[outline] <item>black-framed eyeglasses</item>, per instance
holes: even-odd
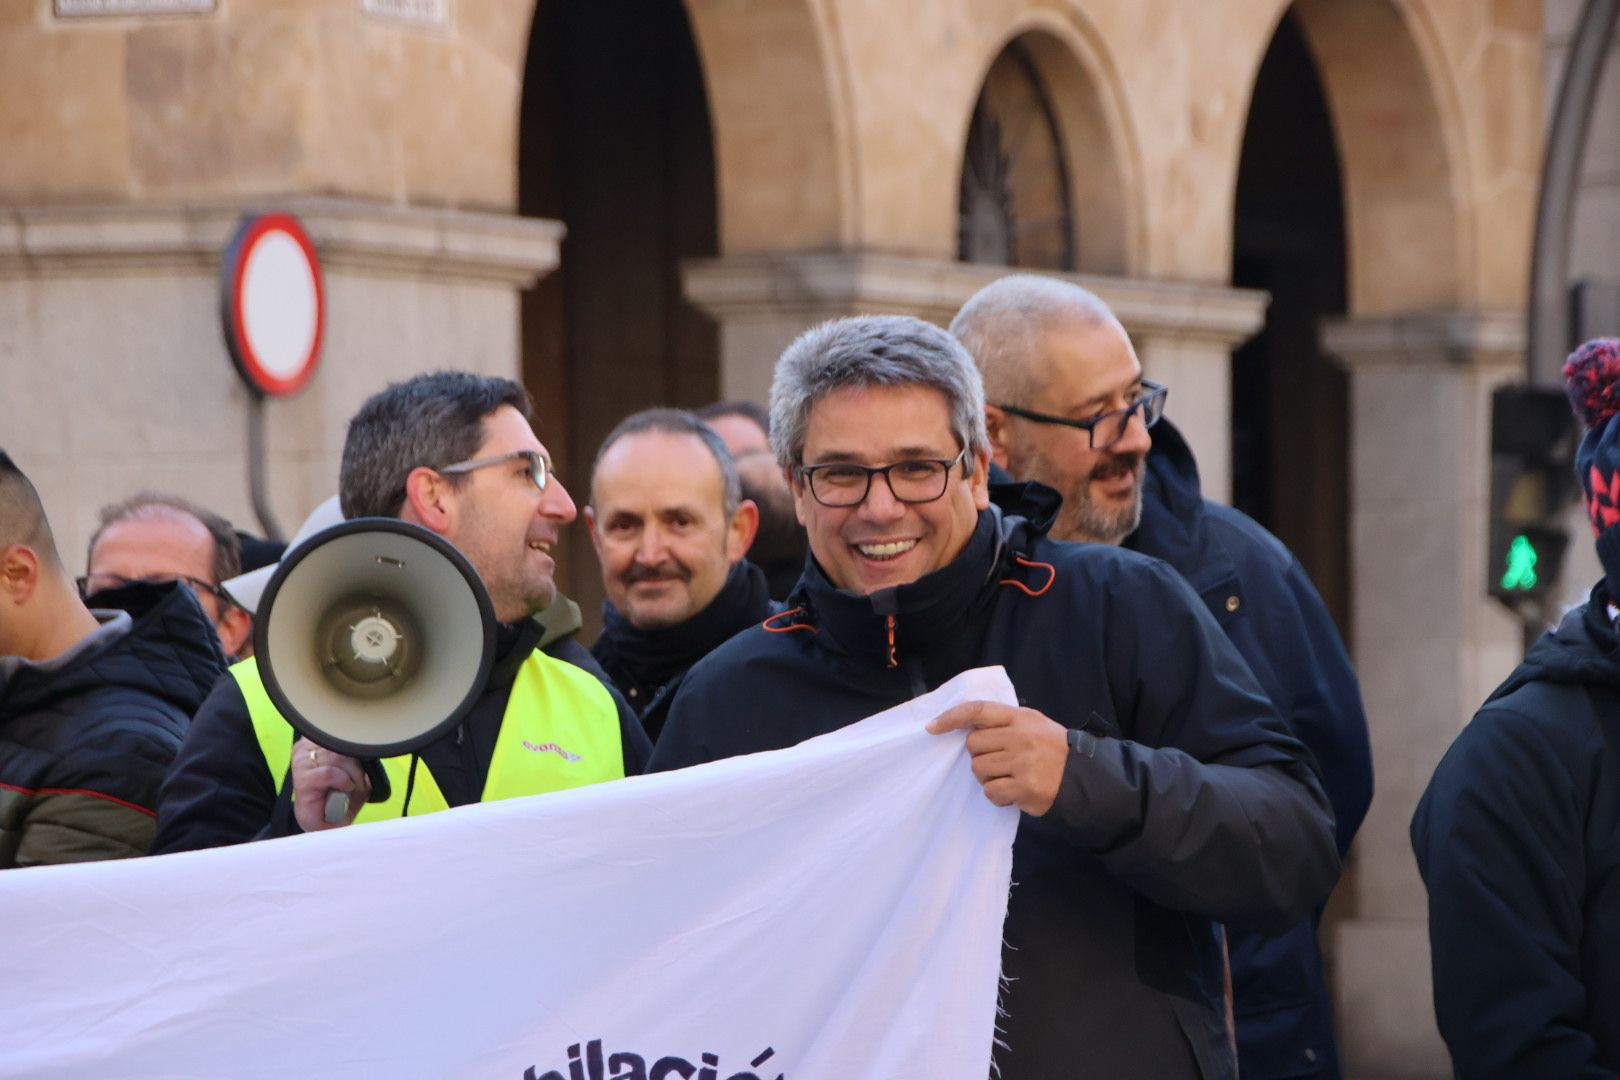
[[[550,469],[549,463],[540,452],[532,450],[520,450],[505,454],[473,459],[437,468],[438,473],[451,475],[462,474],[486,467],[520,459],[526,460],[529,467],[529,474],[537,490],[544,492],[549,481]]]
[[[166,573],[136,578],[105,572],[99,572],[76,577],[75,582],[82,599],[88,600],[98,593],[132,586],[153,585],[167,585],[182,581],[196,593],[205,593],[214,597],[220,604],[233,608],[241,606],[221,587],[186,574]]]
[[[1124,408],[1109,411],[1088,420],[1076,420],[1003,404],[995,406],[1005,412],[1034,422],[1066,426],[1086,431],[1090,440],[1090,447],[1095,450],[1106,450],[1123,438],[1132,414],[1140,410],[1144,426],[1151,429],[1163,415],[1168,392],[1167,386],[1144,379],[1141,383],[1142,393]]]
[[[927,503],[941,498],[946,492],[950,470],[965,458],[966,446],[952,459],[910,459],[879,467],[871,467],[850,463],[831,463],[797,467],[798,474],[807,483],[815,500],[827,507],[848,507],[858,505],[866,499],[874,476],[882,476],[897,501],[910,504]]]

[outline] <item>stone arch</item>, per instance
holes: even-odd
[[[1146,228],[1139,199],[1141,168],[1139,151],[1125,112],[1123,87],[1098,35],[1076,12],[1034,6],[1022,12],[991,41],[957,125],[965,148],[975,103],[993,65],[1012,46],[1021,49],[1043,88],[1062,147],[1074,231],[1075,271],[1125,276],[1139,268]]]
[[[1294,0],[1292,6],[1325,89],[1343,174],[1348,254],[1348,302],[1352,315],[1468,306],[1474,290],[1467,271],[1473,247],[1467,214],[1467,177],[1462,123],[1447,67],[1421,5],[1391,0]]]
[[[765,3],[722,4],[685,0],[703,71],[714,134],[721,252],[726,255],[785,249],[823,250],[847,246],[853,239],[854,172],[848,150],[849,121],[841,54],[831,15],[821,0],[771,0]]]

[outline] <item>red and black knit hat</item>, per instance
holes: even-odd
[[[1570,355],[1562,370],[1568,396],[1574,411],[1586,429],[1602,426],[1610,417],[1620,412],[1620,338],[1596,338],[1584,343]]]

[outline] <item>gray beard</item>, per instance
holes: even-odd
[[[1089,542],[1115,546],[1136,530],[1141,520],[1142,506],[1139,487],[1137,497],[1128,505],[1111,511],[1098,506],[1087,497],[1083,486],[1081,491],[1065,493],[1063,502],[1049,535],[1056,539]]]

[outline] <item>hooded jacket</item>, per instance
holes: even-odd
[[[1419,804],[1411,826],[1412,844],[1428,891],[1435,1012],[1459,1077],[1620,1077],[1620,639],[1608,613],[1610,594],[1601,582],[1589,599],[1534,645],[1520,666],[1492,693],[1444,756]]]
[[[1151,431],[1154,446],[1147,459],[1141,523],[1123,546],[1167,561],[1191,586],[1244,659],[1296,737],[1310,750],[1334,813],[1336,845],[1342,859],[1372,800],[1373,778],[1368,732],[1357,679],[1336,627],[1301,565],[1286,546],[1245,514],[1202,498],[1196,463],[1182,435],[1163,418]],[[1228,933],[1240,1069],[1245,1080],[1339,1076],[1331,1003],[1316,935],[1318,910],[1280,935],[1265,935],[1237,926]]]
[[[1291,923],[1324,898],[1339,870],[1329,810],[1301,745],[1287,731],[1229,641],[1170,566],[1127,551],[1043,539],[1056,496],[1033,485],[993,490],[1014,512],[987,508],[960,556],[914,583],[860,597],[835,589],[813,558],[783,615],[738,635],[687,673],[653,758],[654,771],[792,745],[908,700],[973,666],[1003,664],[1022,703],[1085,735],[1083,753],[1071,752],[1054,806],[1041,818],[1022,817],[1016,840],[1003,965],[1007,979],[996,1065],[1007,1079],[1080,1076],[1233,1077],[1236,1069],[1225,1030],[1217,920],[1244,919]]]
[[[225,668],[216,633],[186,585],[122,588],[129,612],[97,611],[104,628],[56,662],[28,663],[16,658],[0,658],[0,868],[96,860],[144,854],[153,832],[160,784],[184,737],[190,717]]]

